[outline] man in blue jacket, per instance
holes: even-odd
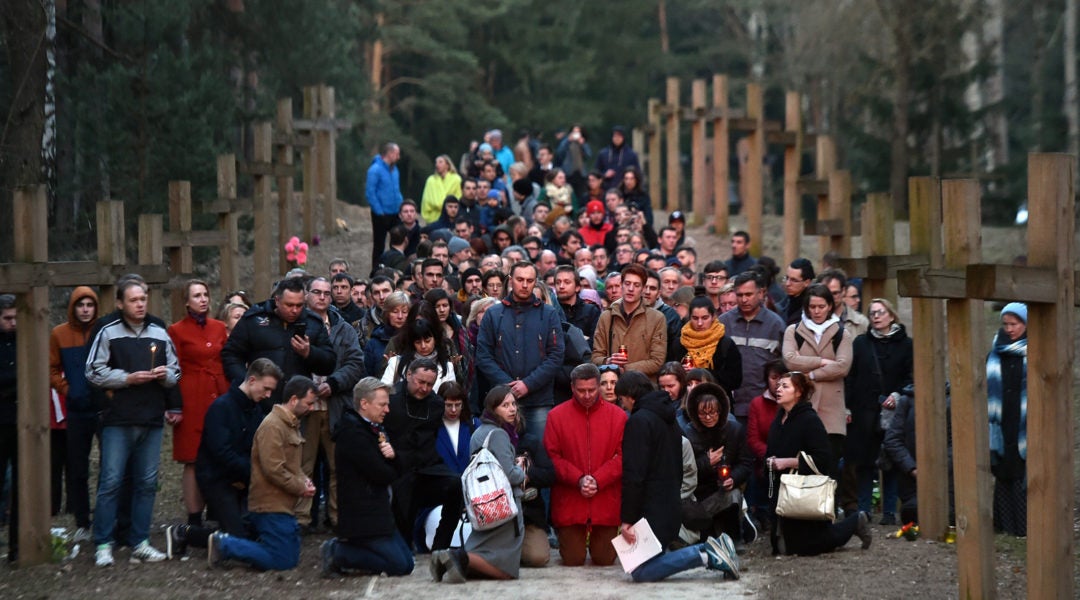
[[[533,292],[538,276],[537,266],[527,262],[518,262],[512,267],[510,281],[510,295],[489,309],[481,323],[478,335],[476,357],[477,367],[492,386],[507,384],[525,413],[526,434],[541,438],[545,429],[548,413],[554,405],[553,382],[563,362],[565,340],[560,317],[556,309],[537,298]]]
[[[365,195],[371,209],[373,229],[373,243],[372,260],[374,265],[383,251],[387,232],[398,222],[398,215],[403,199],[400,187],[399,169],[395,166],[400,157],[400,149],[397,144],[389,142],[383,145],[381,153],[373,158],[367,173]]]

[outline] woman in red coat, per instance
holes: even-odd
[[[193,278],[186,284],[184,292],[187,315],[167,329],[176,349],[182,375],[179,386],[183,404],[183,419],[174,428],[173,456],[176,461],[184,464],[182,483],[183,497],[189,524],[202,525],[201,516],[205,504],[199,491],[195,476],[195,461],[202,434],[205,415],[211,403],[228,390],[229,384],[223,371],[220,354],[228,336],[224,322],[209,317],[210,303],[207,283]]]

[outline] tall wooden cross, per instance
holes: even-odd
[[[44,186],[18,188],[14,195],[14,221],[15,263],[0,264],[0,289],[17,294],[17,416],[19,476],[18,499],[20,510],[19,565],[26,566],[47,562],[51,557],[50,478],[40,476],[42,466],[50,462],[48,403],[41,400],[49,397],[49,353],[50,323],[49,288],[82,285],[101,286],[99,312],[109,312],[115,281],[120,275],[133,272],[141,275],[151,284],[168,282],[169,274],[165,266],[129,267],[125,258],[123,204],[114,200],[98,203],[98,261],[48,262],[48,228],[46,190]]]
[[[978,182],[971,181],[946,181],[942,188],[945,216],[945,266],[899,271],[899,294],[920,299],[947,298],[956,508],[960,597],[992,598],[995,594],[987,410],[983,346],[976,342],[983,334],[983,300],[1028,302],[1027,445],[1028,534],[1027,553],[1027,593],[1032,598],[1074,598],[1073,567],[1073,511],[1072,366],[1074,355],[1074,308],[1076,301],[1073,157],[1059,154],[1031,154],[1028,163],[1028,267],[979,264],[981,237]],[[920,484],[925,460],[919,458]],[[913,196],[912,216],[917,209]]]

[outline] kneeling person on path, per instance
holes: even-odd
[[[251,475],[249,501],[250,520],[257,535],[256,541],[238,538],[222,532],[215,533],[209,538],[208,561],[211,567],[219,566],[225,559],[235,559],[261,570],[285,570],[294,568],[298,564],[300,551],[299,527],[294,513],[300,499],[312,497],[315,492],[314,484],[301,470],[302,437],[300,431],[300,420],[315,404],[316,386],[310,378],[295,375],[285,385],[282,396],[286,400],[275,405],[256,431],[251,454]]]
[[[618,531],[621,492],[623,431],[627,414],[612,403],[600,401],[599,391],[600,372],[594,364],[586,363],[575,367],[571,374],[572,400],[555,407],[549,415],[543,439],[544,446],[555,468],[556,480],[551,493],[551,519],[559,540],[559,551],[565,566],[582,566],[588,553],[594,564],[603,566],[612,565],[617,557],[611,541]]]
[[[337,537],[323,543],[321,550],[322,573],[325,577],[344,570],[354,570],[371,573],[386,573],[392,576],[406,575],[412,572],[414,565],[413,553],[396,527],[390,500],[390,485],[403,473],[402,464],[382,424],[389,411],[391,386],[373,377],[365,377],[353,389],[354,406],[345,408],[334,434],[339,500],[349,509],[340,513],[336,529]]]
[[[210,512],[217,519],[218,529],[232,536],[248,537],[249,533],[244,519],[247,509],[253,439],[264,417],[259,403],[269,398],[283,377],[282,370],[267,358],[259,358],[249,365],[245,382],[234,385],[223,395],[214,401],[207,411],[195,465],[196,482]],[[205,549],[213,529],[199,525],[171,525],[166,528],[166,555],[171,559],[184,553],[188,545]]]

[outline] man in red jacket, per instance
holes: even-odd
[[[571,373],[572,400],[560,404],[549,413],[543,442],[555,468],[556,482],[551,491],[551,519],[559,540],[559,551],[565,566],[583,566],[587,554],[591,555],[593,564],[605,566],[613,564],[617,556],[610,541],[617,535],[620,522],[623,432],[627,418],[626,413],[613,404],[599,400],[599,370],[595,365],[587,363],[577,366]]]

